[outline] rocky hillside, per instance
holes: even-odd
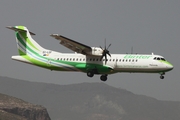
[[[17,98],[8,96],[4,94],[0,94],[0,120],[50,120],[50,118],[45,108],[41,106],[37,105],[32,105],[34,104],[29,103]]]
[[[18,80],[4,77],[0,77],[0,92],[13,96],[17,97],[32,103],[42,105],[46,107],[50,116],[54,120],[180,120],[180,102],[168,101],[161,101],[154,98],[142,95],[138,95],[123,89],[119,88],[115,88],[101,82],[99,83],[84,83],[68,85],[60,85],[41,83]]]

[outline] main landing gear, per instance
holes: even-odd
[[[93,71],[88,71],[87,74],[88,77],[93,77],[95,73],[96,74],[97,74],[96,71],[95,71],[91,70]],[[102,81],[106,81],[107,80],[107,76],[109,75],[106,74],[104,74],[100,76],[100,80]]]
[[[94,75],[94,71],[88,71],[87,74],[88,77],[93,77]]]
[[[100,77],[101,81],[106,81],[107,79],[107,74],[102,75]]]
[[[160,73],[160,79],[164,79],[164,77],[165,73],[163,72],[164,73]]]

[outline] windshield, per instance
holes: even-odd
[[[163,58],[161,57],[154,57],[154,60],[158,60],[167,61]]]

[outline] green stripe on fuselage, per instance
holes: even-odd
[[[75,68],[76,68],[83,72],[87,72],[89,70],[96,69],[100,72],[98,73],[106,73],[111,72],[111,69],[107,66],[106,66],[99,64],[88,63],[82,62],[74,62],[66,61],[58,60],[54,60],[57,62],[69,65],[74,67]]]
[[[162,60],[158,60],[161,62],[167,64],[171,66],[173,66],[170,62]]]

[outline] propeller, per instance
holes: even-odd
[[[105,57],[105,65],[107,61],[107,56],[108,54],[111,58],[111,55],[109,51],[110,50],[108,50],[111,45],[110,43],[107,48],[106,45],[106,38],[105,41],[104,40],[105,44],[104,50],[100,45],[100,47],[103,51],[102,55],[100,59],[100,60],[104,59],[102,58]]]

